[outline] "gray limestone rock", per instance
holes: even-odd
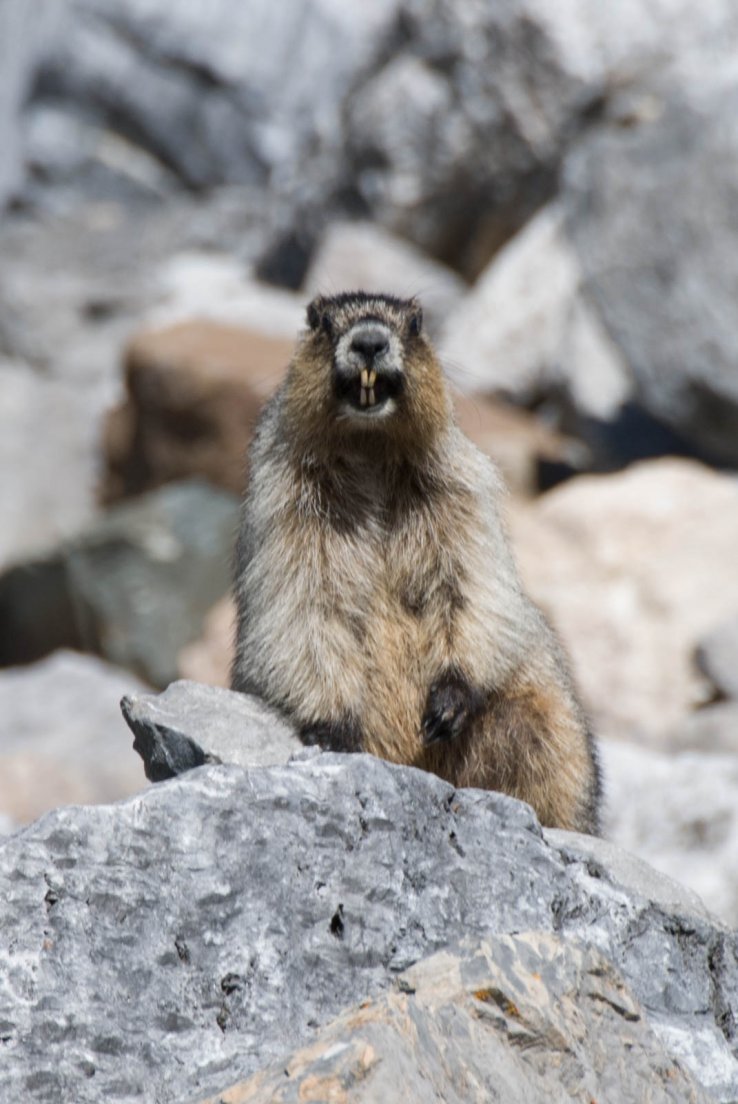
[[[313,1099],[316,1085],[347,1104],[384,1100],[423,1104],[431,1099],[450,1104],[464,1104],[471,1100],[504,1100],[506,1104],[592,1104],[593,1100],[706,1103],[710,1098],[680,1064],[670,1057],[648,1021],[648,1016],[607,959],[593,948],[546,933],[532,932],[479,940],[468,939],[417,964],[398,977],[389,993],[340,1015],[310,1045],[228,1091],[229,1103],[269,1104],[277,1099],[287,1104]]]
[[[350,1006],[388,990],[402,970],[461,939],[535,931],[597,947],[633,992],[670,1059],[676,1059],[714,1100],[729,1101],[738,1094],[735,1028],[738,986],[738,938],[674,893],[670,902],[652,900],[610,870],[606,857],[582,853],[578,842],[547,843],[530,809],[508,797],[474,790],[456,791],[434,776],[365,756],[325,754],[275,767],[207,766],[161,784],[114,807],[61,808],[0,845],[0,894],[5,904],[0,959],[0,1035],[3,1040],[3,1078],[7,1097],[42,1101],[183,1100],[214,1093],[314,1039],[316,1029]]]
[[[206,763],[231,763],[243,766],[267,766],[285,764],[293,754],[305,750],[296,733],[274,710],[256,697],[184,680],[172,684],[161,695],[127,695],[120,701],[123,714],[134,735],[134,748],[142,756],[147,777],[153,781],[161,781]]]
[[[154,685],[164,686],[177,676],[177,655],[181,648],[199,634],[207,610],[229,589],[231,554],[239,504],[234,496],[195,481],[173,484],[107,511],[80,535],[39,561],[19,564],[0,575],[0,622],[6,628],[0,640],[0,664],[9,665],[33,661],[62,646],[99,654],[119,666],[129,668]]]

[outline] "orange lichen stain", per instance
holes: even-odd
[[[495,988],[485,988],[475,991],[473,995],[476,999],[484,1003],[497,1005],[506,1015],[519,1019],[520,1013],[516,1005],[511,1001],[499,990]]]

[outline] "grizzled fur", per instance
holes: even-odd
[[[232,687],[263,696],[293,719],[306,741],[337,749],[362,750],[436,772],[454,785],[495,788],[531,803],[543,824],[596,833],[600,787],[595,752],[558,643],[542,614],[522,591],[499,512],[500,486],[497,470],[456,427],[440,366],[422,331],[422,315],[417,302],[359,293],[316,299],[308,309],[309,328],[299,342],[286,379],[262,416],[252,451],[250,485],[245,502],[237,558],[238,628]]]

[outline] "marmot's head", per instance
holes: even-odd
[[[333,441],[379,434],[413,448],[422,447],[448,424],[449,406],[442,374],[432,349],[423,334],[421,305],[415,300],[404,300],[389,296],[353,292],[331,297],[318,296],[307,306],[308,329],[298,347],[289,377],[288,398],[292,420],[314,435],[325,435]]]

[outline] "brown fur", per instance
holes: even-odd
[[[531,803],[543,824],[586,831],[598,830],[599,777],[593,748],[558,642],[538,609],[523,595],[498,510],[500,488],[496,470],[455,427],[441,370],[429,344],[416,331],[417,303],[356,294],[310,304],[311,327],[299,344],[284,385],[264,415],[253,450],[238,557],[236,589],[239,620],[233,687],[258,693],[287,712],[308,739],[348,750],[358,749],[434,771],[454,784],[498,789]],[[404,388],[387,415],[368,419],[338,398],[336,379],[353,353],[352,336],[368,324],[391,336],[386,363],[400,366]],[[428,727],[435,717],[443,736],[428,745]],[[447,717],[458,718],[458,732],[449,736]]]

